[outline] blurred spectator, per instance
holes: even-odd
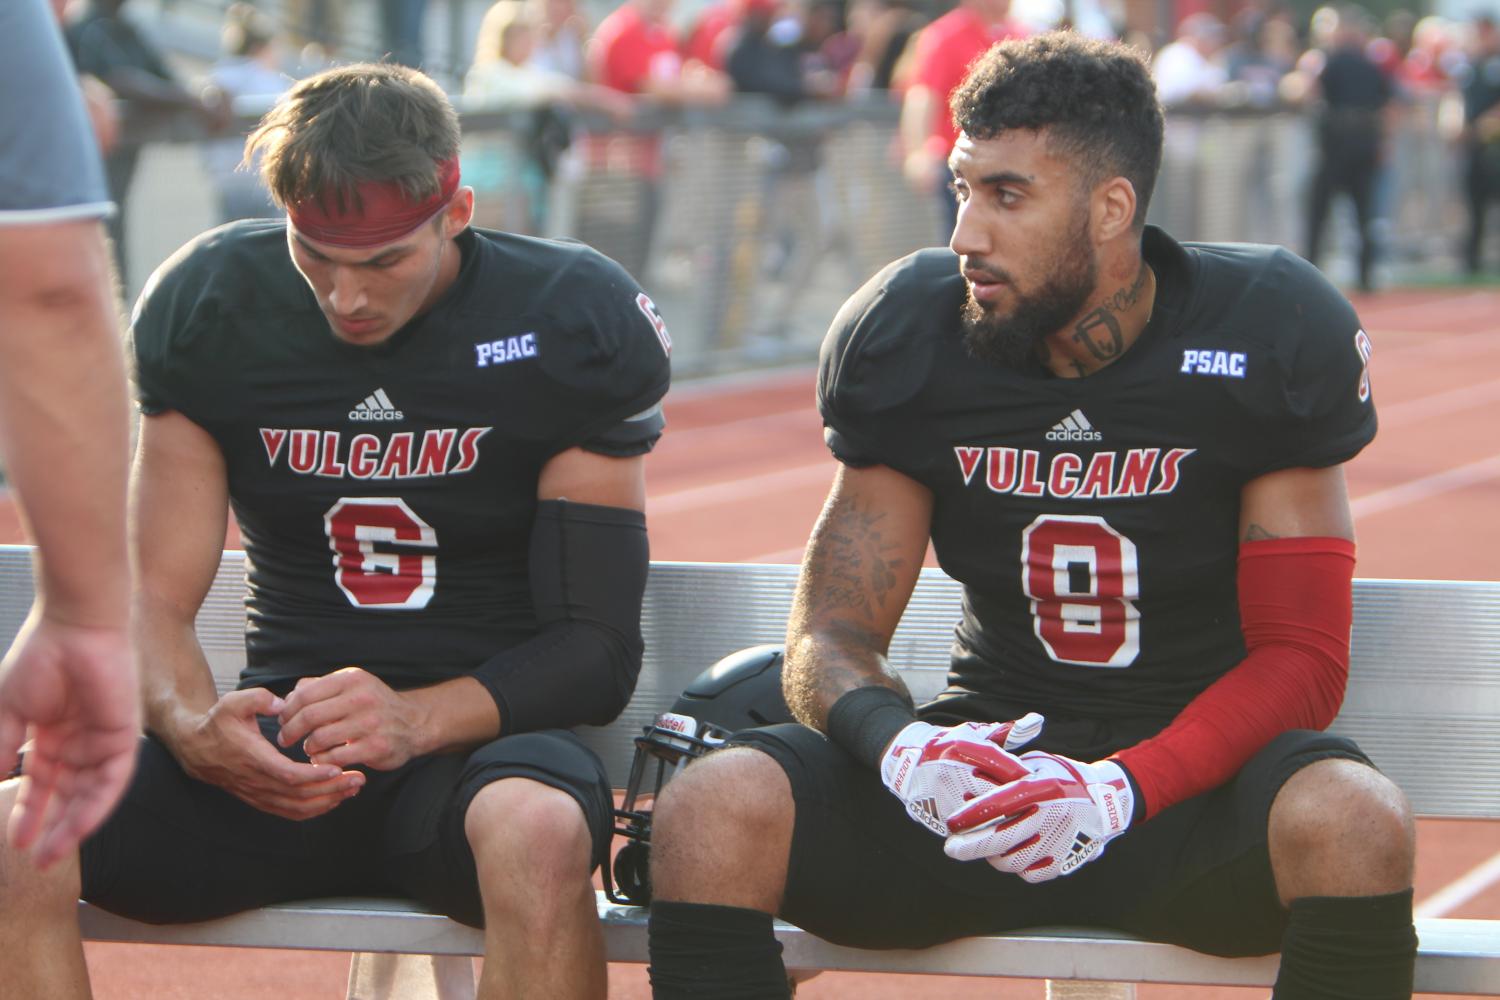
[[[300,50],[301,63],[317,65],[336,54],[343,35],[345,0],[285,0],[285,11],[283,25],[290,39]]]
[[[537,7],[515,0],[501,0],[490,7],[479,26],[472,63],[465,80],[464,96],[482,108],[526,110],[525,123],[518,133],[492,142],[476,131],[465,145],[462,167],[466,183],[493,196],[480,201],[498,209],[496,218],[478,218],[477,224],[524,233],[546,232],[550,184],[574,135],[569,109],[575,107],[594,109],[621,119],[630,116],[635,102],[631,96],[535,64],[534,55],[542,30]]]
[[[946,244],[957,221],[957,203],[948,187],[949,173],[946,162],[958,135],[947,103],[973,61],[998,41],[1024,36],[1025,30],[1010,18],[1010,0],[961,0],[958,6],[923,29],[913,43],[911,74],[902,104],[900,130],[903,152],[903,172],[910,187],[938,201],[941,244]]]
[[[1403,64],[1412,48],[1417,18],[1410,10],[1397,9],[1386,16],[1381,36],[1371,40],[1369,47],[1369,56],[1390,79],[1399,81]]]
[[[229,105],[215,88],[198,95],[187,90],[168,66],[164,58],[122,12],[129,0],[85,0],[77,16],[66,27],[66,37],[77,71],[99,78],[118,98],[130,102],[132,113],[157,111],[194,113],[212,133],[222,131],[229,121]],[[118,209],[108,222],[116,262],[123,284],[130,285],[125,263],[129,190],[141,148],[131,140],[127,126],[119,142],[105,157],[107,182]]]
[[[1474,20],[1470,56],[1462,83],[1464,122],[1462,140],[1465,151],[1465,176],[1469,218],[1463,256],[1466,272],[1471,276],[1480,272],[1485,232],[1485,219],[1489,202],[1500,195],[1500,29],[1492,17],[1482,16]]]
[[[1240,35],[1225,52],[1225,67],[1227,82],[1240,102],[1259,107],[1269,107],[1277,102],[1281,81],[1295,66],[1298,53],[1295,29],[1283,18],[1258,13],[1235,21]]]
[[[897,65],[908,50],[911,41],[927,23],[913,0],[851,0],[847,16],[851,33],[861,41],[861,48],[851,72],[848,89],[852,91],[888,91],[895,87]]]
[[[418,69],[423,61],[425,51],[423,26],[428,0],[379,0],[383,44],[392,61]]]
[[[281,52],[277,40],[275,23],[249,3],[234,3],[226,11],[221,37],[221,57],[210,70],[210,80],[230,102],[236,98],[263,99],[266,107],[290,86],[290,80],[281,70]],[[204,147],[204,160],[218,199],[220,222],[228,222],[240,219],[280,215],[253,164],[241,166],[244,154],[244,135],[235,135],[208,141]]]
[[[740,346],[757,360],[779,360],[789,348],[797,306],[818,268],[818,262],[837,227],[836,212],[820,182],[823,146],[820,135],[809,130],[771,130],[746,149],[763,160],[763,189],[741,221],[753,220],[754,246],[760,249],[763,275],[779,285],[774,291],[753,286],[757,305],[746,340]],[[841,95],[841,78],[805,56],[804,45],[816,45],[804,22],[784,17],[779,0],[744,0],[742,18],[725,45],[725,66],[737,93],[765,95],[786,108],[807,100],[833,98]]]
[[[695,60],[716,70],[724,70],[727,51],[726,41],[741,21],[747,0],[719,0],[702,9],[691,25],[682,46],[682,55],[689,60]]]
[[[620,92],[648,96],[666,103],[720,103],[728,97],[730,86],[726,77],[696,59],[685,60],[679,52],[677,36],[669,20],[673,0],[627,0],[601,21],[586,51],[590,79]]]
[[[666,105],[721,104],[729,98],[731,87],[728,77],[695,59],[684,60],[678,49],[678,40],[669,20],[673,0],[627,0],[599,23],[586,52],[590,80],[607,87]],[[631,133],[589,137],[586,143],[590,166],[615,173],[623,189],[620,197],[629,199],[637,210],[628,237],[607,237],[590,233],[589,241],[643,280],[649,264],[661,198],[661,137],[656,134]]]
[[[831,93],[842,94],[848,89],[849,80],[862,48],[862,39],[849,28],[845,0],[814,0],[805,7],[800,45],[804,55],[804,69],[811,75],[827,74],[831,77],[828,89]]]
[[[498,0],[486,13],[478,30],[472,64],[465,80],[464,95],[491,107],[533,107],[545,104],[559,104],[589,108],[620,118],[628,117],[636,104],[632,97],[617,90],[584,81],[570,74],[539,64],[536,58],[537,47],[542,37],[543,24],[538,18],[538,8],[519,0]]]
[[[768,95],[787,106],[809,98],[835,96],[838,85],[837,77],[826,71],[810,71],[797,38],[779,39],[772,30],[780,7],[779,0],[744,0],[744,15],[728,44],[724,65],[737,93]]]
[[[586,74],[585,51],[590,32],[589,23],[578,9],[577,0],[527,0],[533,7],[532,16],[536,23],[536,43],[529,63],[537,68],[561,74],[582,81]]]
[[[79,73],[77,77],[84,105],[97,146],[102,155],[108,155],[118,142],[120,126],[120,115],[115,105],[115,95],[101,80],[89,74]],[[65,14],[70,0],[49,0],[52,12],[59,25],[66,25]]]
[[[1151,67],[1156,82],[1159,100],[1168,107],[1190,104],[1212,104],[1219,100],[1228,77],[1224,66],[1219,57],[1225,41],[1225,28],[1218,18],[1206,12],[1199,12],[1184,18],[1173,41],[1164,46],[1156,55]]]
[[[1350,6],[1339,10],[1333,25],[1329,49],[1314,82],[1314,93],[1322,98],[1318,122],[1318,156],[1309,199],[1307,259],[1316,265],[1319,261],[1328,213],[1335,194],[1346,193],[1353,203],[1358,229],[1358,284],[1361,291],[1372,291],[1376,246],[1372,230],[1374,189],[1384,150],[1385,126],[1384,115],[1393,95],[1393,85],[1366,51],[1369,41],[1368,15],[1361,8]]]
[[[1412,46],[1401,66],[1400,77],[1404,85],[1413,92],[1430,94],[1443,92],[1449,88],[1453,72],[1459,69],[1464,61],[1451,24],[1443,18],[1434,15],[1420,19],[1414,28]]]

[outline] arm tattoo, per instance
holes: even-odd
[[[1257,523],[1253,523],[1248,526],[1242,541],[1269,540],[1279,538],[1280,536],[1269,531]]]
[[[905,684],[887,664],[883,654],[889,639],[875,627],[876,609],[885,610],[903,561],[889,557],[896,545],[881,535],[884,513],[843,497],[831,501],[820,519],[806,557],[792,615],[793,641],[789,642],[783,687],[790,707],[797,719],[821,729],[826,725],[827,713],[842,694],[859,687],[874,685],[887,686],[909,697]]]
[[[901,560],[887,560],[886,554],[896,547],[881,536],[881,524],[886,515],[882,512],[859,509],[854,502],[841,499],[830,505],[819,524],[804,568],[804,590],[818,595],[820,610],[853,610],[868,620],[875,614],[871,599],[884,609],[889,592],[896,584],[895,569],[900,567]]]

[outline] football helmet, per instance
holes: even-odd
[[[635,738],[636,750],[621,807],[615,811],[615,832],[627,839],[611,864],[604,867],[605,892],[614,903],[645,905],[650,901],[649,864],[651,806],[666,783],[686,765],[724,743],[735,731],[794,720],[781,692],[782,646],[771,644],[751,647],[726,656],[695,678],[671,707]]]

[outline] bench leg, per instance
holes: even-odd
[[[347,1000],[475,1000],[476,990],[472,959],[466,956],[393,954],[389,953],[357,953],[352,956],[348,985]]]
[[[1078,981],[1058,981],[1048,980],[1046,984],[1046,1000],[1135,1000],[1136,992],[1134,984]]]

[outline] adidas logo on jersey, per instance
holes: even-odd
[[[404,419],[404,413],[395,407],[383,388],[378,388],[348,412],[348,420],[360,422],[381,422],[400,421]]]
[[[1076,409],[1045,434],[1048,441],[1102,441],[1102,434],[1093,427],[1081,410]]]

